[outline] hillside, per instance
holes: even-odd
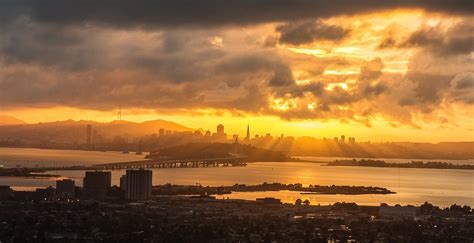
[[[175,131],[193,131],[193,129],[183,126],[177,123],[163,120],[158,120],[148,121],[140,123],[127,121],[114,121],[106,123],[102,123],[93,121],[86,121],[82,120],[78,121],[71,120],[51,122],[44,123],[0,126],[0,141],[20,141],[26,145],[37,146],[43,144],[81,144],[85,142],[86,136],[86,126],[90,124],[95,134],[95,140],[113,139],[118,136],[131,139],[155,133],[159,133],[159,129]]]
[[[4,115],[0,115],[0,126],[11,125],[16,125],[25,124],[27,123],[17,118],[10,116]]]

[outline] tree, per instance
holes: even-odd
[[[295,205],[301,206],[302,204],[302,200],[298,198],[295,202]]]

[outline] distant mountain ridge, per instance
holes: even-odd
[[[128,121],[115,121],[103,123],[101,122],[81,120],[78,121],[70,120],[30,124],[20,124],[4,126],[0,125],[0,140],[13,140],[30,141],[36,143],[43,141],[48,142],[72,144],[77,143],[84,143],[86,135],[86,129],[87,125],[91,125],[94,132],[97,136],[111,138],[119,136],[130,138],[138,137],[151,134],[158,134],[160,129],[183,132],[184,131],[193,131],[195,130],[177,123],[160,119],[160,120],[145,121],[140,123]]]
[[[0,115],[0,126],[9,125],[15,125],[26,124],[26,122],[17,118],[16,118],[12,116],[4,115]]]

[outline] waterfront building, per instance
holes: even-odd
[[[75,181],[71,179],[64,179],[62,180],[57,180],[56,183],[56,195],[60,198],[73,198],[75,195]]]
[[[152,170],[138,169],[140,170],[127,170],[125,175],[121,177],[121,188],[125,191],[126,199],[134,201],[141,200],[146,200],[150,197],[152,189]]]
[[[260,203],[267,204],[282,204],[281,199],[274,198],[270,197],[266,197],[264,198],[257,198],[256,201]]]
[[[85,176],[83,182],[84,192],[84,196],[89,199],[102,200],[106,197],[107,192],[111,186],[111,171],[86,171]]]

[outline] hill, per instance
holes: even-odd
[[[91,121],[79,120],[81,121],[68,120],[64,121],[60,121],[43,123],[0,126],[0,141],[7,142],[16,140],[15,144],[22,144],[25,146],[41,146],[47,144],[57,144],[66,145],[81,144],[85,143],[86,137],[86,127],[90,124],[93,130],[95,140],[109,140],[120,137],[132,140],[139,137],[155,133],[159,133],[159,129],[175,131],[194,131],[192,129],[171,121],[159,120],[148,121],[140,123],[127,121],[114,121],[106,123]]]
[[[0,115],[0,126],[13,125],[14,125],[26,124],[27,123],[17,118],[10,116],[4,115]]]
[[[217,158],[229,157],[229,154],[237,152],[234,144],[222,143],[191,143],[189,144],[159,149],[146,157],[156,159],[160,158],[183,159],[194,159]],[[290,161],[290,157],[280,152],[259,148],[249,145],[239,145],[238,152],[241,156],[246,156],[248,162],[265,161],[279,162],[284,161]]]

